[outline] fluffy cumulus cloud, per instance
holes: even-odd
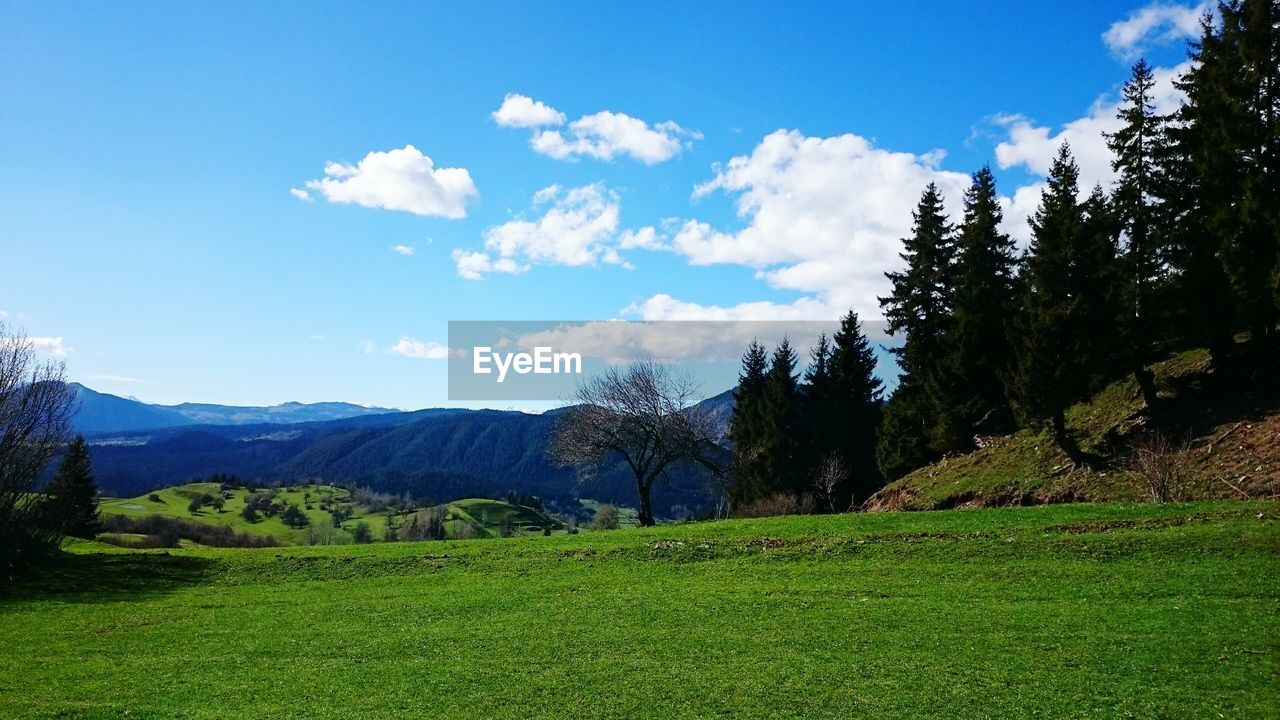
[[[969,175],[939,169],[942,153],[916,154],[883,150],[861,136],[810,137],[794,130],[779,130],[765,137],[749,155],[736,157],[716,169],[714,178],[694,189],[695,199],[721,192],[732,198],[745,227],[729,231],[692,218],[675,229],[668,247],[695,265],[734,264],[756,268],[756,276],[776,288],[799,291],[808,295],[790,304],[763,302],[725,307],[696,305],[660,294],[628,309],[646,319],[824,320],[839,316],[852,307],[867,318],[879,316],[877,297],[888,292],[883,272],[899,265],[900,239],[910,232],[911,212],[926,184],[937,182],[952,213],[957,213]]]
[[[415,249],[411,246],[402,244],[392,245],[390,249],[393,252],[402,256],[411,256],[415,254]]]
[[[500,108],[491,115],[498,124],[507,127],[528,128],[534,130],[529,143],[535,151],[556,159],[575,159],[581,157],[609,160],[626,155],[650,165],[667,161],[677,156],[701,135],[670,121],[653,124],[623,113],[604,111],[584,116],[565,125],[567,118],[564,114],[540,101],[519,94],[507,94]]]
[[[1160,2],[1155,2],[1133,12],[1126,18],[1111,25],[1101,38],[1114,55],[1125,60],[1134,60],[1153,45],[1170,43],[1189,37],[1196,37],[1200,31],[1200,19],[1212,5],[1207,1],[1192,5],[1183,5]]]
[[[491,114],[496,123],[504,127],[532,128],[550,125],[563,125],[567,116],[542,102],[520,94],[507,94],[500,108]]]
[[[30,336],[26,339],[37,353],[56,358],[66,358],[71,349],[64,344],[63,337],[48,337]]]
[[[435,342],[425,342],[409,337],[400,337],[395,344],[388,348],[387,352],[409,358],[435,360],[446,360],[449,356],[449,347]]]
[[[553,184],[534,195],[534,209],[546,209],[535,219],[515,219],[487,229],[484,233],[484,249],[479,251],[454,250],[453,257],[460,277],[475,280],[493,272],[513,274],[523,272],[536,264],[579,266],[603,263],[629,266],[618,253],[619,248],[634,248],[657,242],[655,231],[651,228],[619,233],[620,203],[616,193],[599,183],[568,189]]]
[[[1006,138],[995,147],[996,162],[1003,169],[1020,166],[1041,177],[1046,176],[1061,143],[1067,141],[1080,168],[1081,192],[1087,194],[1096,183],[1108,188],[1116,178],[1111,167],[1112,155],[1106,143],[1105,134],[1115,132],[1123,125],[1116,115],[1121,102],[1115,95],[1108,94],[1098,98],[1083,116],[1065,124],[1055,131],[1050,127],[1038,125],[1022,115],[997,116],[993,122],[1004,131]],[[1174,85],[1174,80],[1188,69],[1189,63],[1185,62],[1173,68],[1154,68],[1153,98],[1157,113],[1170,113],[1178,108],[1185,96]]]
[[[325,177],[307,182],[306,188],[321,195],[330,202],[355,204],[366,207],[410,212],[419,215],[457,219],[465,217],[467,202],[479,194],[468,171],[463,168],[437,168],[432,160],[411,144],[399,149],[371,152],[354,165],[331,162],[324,167]],[[291,192],[302,199],[309,199],[309,193],[296,189]]]

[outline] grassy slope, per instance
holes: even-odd
[[[1274,580],[1280,573],[1280,504],[1068,505],[954,512],[780,518],[488,541],[252,550],[190,550],[76,555],[0,603],[0,717],[170,718],[274,717],[839,717],[1275,717],[1280,715],[1280,601]]]
[[[101,513],[141,517],[151,515],[160,515],[215,525],[229,525],[236,531],[262,536],[275,536],[282,544],[299,544],[305,541],[306,530],[289,528],[279,517],[261,517],[255,522],[246,521],[241,515],[249,490],[233,489],[221,513],[207,506],[193,516],[187,510],[192,498],[202,494],[218,496],[218,485],[214,483],[191,483],[155,491],[162,502],[148,500],[148,494],[136,498],[106,500],[101,505]],[[345,489],[327,485],[304,485],[277,489],[277,501],[297,505],[315,523],[332,516],[319,508],[320,496],[332,497],[337,502],[349,502],[350,493]],[[355,517],[343,523],[343,527],[349,530],[358,522],[363,521],[369,524],[376,538],[381,538],[386,520],[383,514],[369,513],[362,506],[354,506]],[[305,499],[310,493],[312,509],[307,510]]]
[[[1066,458],[1046,434],[1022,431],[1012,435],[987,439],[988,445],[970,454],[950,457],[912,473],[880,490],[867,507],[877,510],[917,510],[1012,505],[1079,500],[1090,501],[1135,500],[1143,497],[1140,480],[1124,465],[1123,449],[1142,427],[1142,400],[1135,382],[1128,377],[1109,386],[1089,401],[1075,405],[1067,412],[1066,422],[1085,452],[1112,459],[1090,470],[1068,470]],[[1189,440],[1189,448],[1184,454],[1195,478],[1189,490],[1194,498],[1239,498],[1243,489],[1252,497],[1274,497],[1280,490],[1280,407],[1273,389],[1256,398],[1249,390],[1234,386],[1225,391],[1213,383],[1207,352],[1200,350],[1178,354],[1154,366],[1161,397],[1177,438]],[[1213,442],[1229,431],[1227,443]]]
[[[306,529],[291,529],[277,517],[262,517],[251,523],[240,515],[249,492],[243,489],[234,489],[221,513],[207,506],[194,516],[189,513],[188,506],[192,498],[203,494],[218,495],[218,485],[213,483],[191,483],[155,491],[161,502],[150,501],[146,494],[136,498],[105,500],[100,507],[104,514],[137,517],[160,515],[215,525],[229,525],[236,531],[262,536],[273,536],[284,545],[296,545],[305,543]],[[522,532],[541,532],[543,527],[557,524],[535,510],[489,499],[465,499],[448,504],[446,509],[450,524],[465,523],[472,526],[477,537],[496,537],[503,518],[509,515],[513,527]],[[321,496],[352,507],[355,515],[343,523],[343,528],[349,532],[361,521],[368,523],[376,540],[383,538],[386,521],[385,513],[370,513],[366,507],[350,503],[350,493],[345,489],[328,485],[304,485],[277,489],[277,501],[296,505],[306,513],[313,523],[331,517],[328,512],[320,509]],[[307,510],[305,498],[310,494],[312,509]],[[403,516],[397,522],[403,524]]]

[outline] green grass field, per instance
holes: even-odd
[[[1280,510],[1276,503],[1199,503],[1182,505],[1118,504],[743,520],[546,537],[355,546],[131,551],[83,542],[59,566],[26,581],[0,602],[0,718],[496,717],[975,718],[994,717],[1275,718],[1280,712]]]
[[[219,484],[204,482],[166,488],[134,498],[104,500],[100,507],[103,516],[120,515],[135,518],[157,515],[217,526],[229,526],[237,532],[273,537],[283,545],[299,545],[307,543],[307,528],[290,528],[277,516],[261,516],[255,521],[247,521],[241,514],[250,491],[243,488],[230,489],[222,511],[206,506],[194,515],[187,509],[193,497],[219,495]],[[530,508],[512,505],[502,501],[477,498],[456,501],[445,505],[447,530],[455,533],[461,525],[468,525],[474,537],[498,537],[504,521],[516,533],[541,533],[544,527],[561,527],[544,514]],[[319,484],[303,484],[275,488],[278,503],[297,505],[314,525],[330,518],[330,513],[322,508],[322,500],[348,508],[353,515],[342,523],[342,529],[350,533],[360,521],[369,524],[375,542],[383,539],[387,516],[354,502],[350,491],[342,487]],[[399,513],[394,520],[400,528],[406,521],[407,513]],[[152,493],[159,500],[151,500]]]

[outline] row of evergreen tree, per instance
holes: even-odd
[[[876,357],[855,313],[849,311],[832,337],[820,336],[802,378],[797,372],[798,355],[785,337],[771,354],[759,341],[753,341],[745,354],[728,435],[734,447],[728,492],[730,504],[737,510],[781,492],[798,497],[821,492],[832,506],[842,508],[866,498],[881,485],[874,454],[883,401],[883,383],[875,376]]]
[[[905,270],[887,274],[893,290],[880,300],[889,332],[903,341],[894,351],[901,371],[898,387],[882,408],[871,351],[851,312],[830,344],[823,337],[802,380],[796,379],[796,355],[785,341],[769,356],[755,343],[745,356],[731,431],[736,457],[730,501],[737,507],[773,492],[809,492],[835,452],[844,465],[843,497],[856,501],[889,480],[951,453],[973,450],[976,436],[1007,432],[1019,427],[1045,429],[1074,463],[1088,463],[1065,427],[1065,409],[1120,375],[1132,374],[1156,422],[1160,413],[1151,363],[1174,347],[1207,346],[1219,366],[1238,355],[1235,335],[1248,332],[1247,357],[1263,367],[1274,360],[1280,302],[1280,4],[1272,0],[1220,2],[1216,18],[1205,15],[1200,39],[1190,44],[1191,69],[1175,82],[1187,100],[1170,116],[1155,112],[1153,71],[1139,60],[1124,88],[1119,130],[1107,136],[1117,180],[1109,195],[1097,186],[1082,201],[1078,168],[1065,142],[1053,162],[1039,207],[1030,220],[1032,241],[1024,254],[1000,228],[1003,218],[994,176],[987,167],[972,175],[959,225],[950,224],[939,189],[930,183],[916,207],[911,235],[903,240]]]

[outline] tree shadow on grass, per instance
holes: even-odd
[[[217,561],[206,558],[149,553],[79,555],[62,554],[43,564],[27,569],[8,584],[0,583],[0,603],[46,600],[71,603],[103,603],[145,599],[170,593],[183,588],[208,582],[216,569]]]

